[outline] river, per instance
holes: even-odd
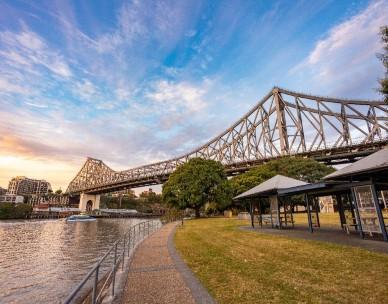
[[[141,220],[135,219],[98,219],[97,221],[68,223],[64,220],[26,221],[0,221],[0,303],[60,303],[83,277],[93,265],[121,235],[128,231],[130,226]]]

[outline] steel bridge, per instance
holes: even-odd
[[[310,157],[329,164],[338,164],[351,162],[370,154],[388,144],[388,105],[382,101],[351,100],[317,96],[299,93],[275,87],[246,114],[225,131],[200,147],[187,154],[168,160],[123,171],[114,171],[100,160],[89,158],[69,185],[66,193],[76,195],[83,193],[92,194],[99,194],[137,187],[163,183],[176,168],[190,159],[196,157],[215,160],[221,162],[224,166],[228,175],[235,175],[248,170],[252,167],[272,159],[287,156]]]

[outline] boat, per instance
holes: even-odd
[[[78,215],[73,215],[69,216],[66,220],[68,222],[81,222],[92,221],[96,221],[96,218],[89,215],[84,214],[80,214]]]

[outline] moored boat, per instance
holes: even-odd
[[[96,221],[96,218],[93,217],[88,215],[80,214],[78,215],[73,215],[69,216],[66,220],[68,222],[79,222],[92,221]]]

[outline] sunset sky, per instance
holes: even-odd
[[[383,76],[383,66],[375,56],[383,47],[378,37],[379,27],[388,22],[388,1],[352,1],[348,0],[318,1],[199,1],[36,1],[0,0],[0,186],[7,187],[10,178],[17,175],[47,179],[55,190],[60,187],[64,190],[88,156],[101,159],[113,169],[122,170],[179,155],[196,147],[225,129],[247,111],[275,85],[293,90],[319,95],[366,99],[382,99],[376,91],[378,78]]]

